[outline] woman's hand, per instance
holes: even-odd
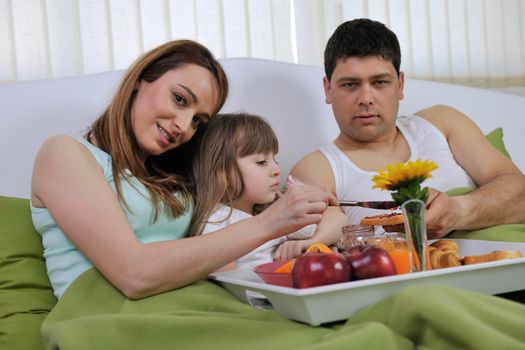
[[[321,220],[323,212],[327,209],[329,205],[339,205],[338,200],[334,195],[325,191],[318,186],[302,185],[297,185],[290,189],[279,199],[259,215],[255,217],[260,219],[262,224],[269,225],[269,229],[273,234],[272,239],[295,231],[307,225],[317,223]]]

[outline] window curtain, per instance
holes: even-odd
[[[402,50],[402,68],[410,78],[426,79],[488,87],[525,86],[525,0],[0,0],[0,82],[67,77],[126,68],[142,53],[169,40],[184,38],[197,40],[211,49],[217,57],[251,57],[322,66],[324,45],[335,28],[345,20],[364,17],[382,21],[398,35]]]

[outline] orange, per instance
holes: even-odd
[[[315,242],[309,246],[305,253],[313,252],[317,252],[329,254],[332,254],[333,252],[330,248],[321,242]],[[292,259],[275,270],[274,273],[291,273],[296,259]]]
[[[306,253],[313,252],[319,252],[323,253],[332,254],[333,252],[330,248],[321,242],[315,242],[310,245],[306,251]]]
[[[291,273],[296,259],[291,259],[290,261],[284,264],[275,270],[274,273]]]

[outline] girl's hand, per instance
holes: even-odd
[[[292,259],[299,256],[307,249],[311,242],[307,240],[290,240],[281,244],[277,249],[274,255],[274,260],[287,260]]]
[[[338,200],[334,195],[325,191],[318,186],[302,185],[295,185],[274,203],[259,215],[255,217],[261,220],[261,224],[267,226],[272,234],[272,239],[295,231],[307,225],[317,223],[321,220],[323,212],[327,209],[329,205],[339,205]]]

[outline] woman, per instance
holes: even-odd
[[[199,129],[199,125],[204,124],[222,108],[227,96],[228,82],[223,69],[206,48],[195,42],[183,40],[167,43],[147,53],[135,62],[125,75],[109,107],[92,125],[84,139],[75,139],[68,136],[54,136],[45,141],[36,158],[32,178],[31,208],[34,226],[42,235],[48,273],[56,295],[60,298],[69,285],[83,272],[94,266],[119,290],[128,298],[137,299],[177,288],[206,277],[211,272],[244,255],[261,244],[319,220],[329,201],[337,202],[333,196],[312,187],[300,186],[289,192],[262,214],[205,236],[186,238],[193,208],[189,175],[193,152],[199,147],[198,138],[189,143]],[[244,235],[247,230],[255,234]]]

